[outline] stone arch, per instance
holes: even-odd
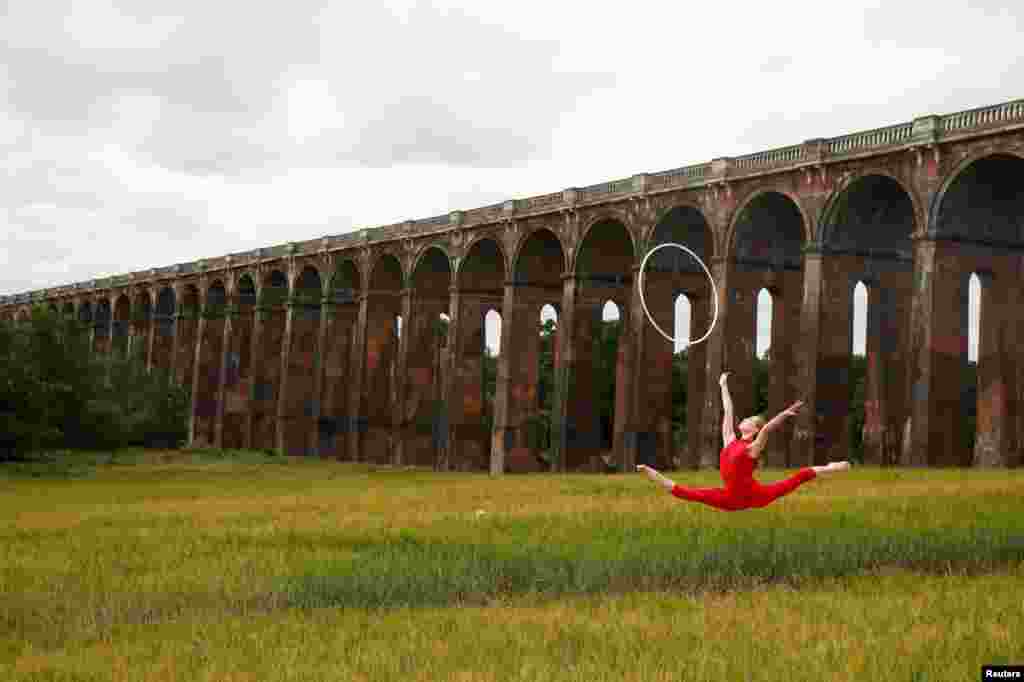
[[[402,267],[400,258],[390,250],[382,250],[374,259],[370,268],[369,279],[369,289],[374,290],[395,290],[400,291],[405,287],[406,275]]]
[[[446,243],[442,241],[434,241],[422,245],[417,251],[412,261],[411,272],[415,274],[419,269],[424,260],[428,258],[432,259],[435,264],[440,263],[432,253],[437,250],[447,263],[449,271],[451,270],[453,260],[448,251]]]
[[[660,209],[655,220],[641,230],[639,243],[648,249],[655,247],[655,232],[659,230],[659,227],[670,214],[683,212],[688,213],[692,212],[702,220],[711,234],[711,250],[714,251],[715,247],[714,233],[711,227],[711,222],[698,202],[684,198],[674,200],[669,204]],[[638,260],[643,257],[644,253],[638,254]],[[709,257],[715,254],[711,253]]]
[[[169,286],[164,286],[160,291],[157,297],[156,312],[158,316],[174,316],[177,307],[176,294],[173,288]]]
[[[244,306],[251,305],[255,305],[257,301],[257,279],[253,273],[243,272],[237,279],[234,286],[239,305]]]
[[[479,253],[481,249],[490,252],[492,244],[498,256],[498,261],[501,265],[499,275],[502,286],[509,273],[509,260],[507,256],[505,247],[501,240],[493,234],[485,232],[474,236],[466,245],[463,257],[459,259],[455,274],[455,279],[458,285],[462,285],[462,275],[472,254]],[[470,264],[470,268],[476,267]]]
[[[412,274],[409,280],[410,285],[415,289],[427,286],[438,291],[443,291],[446,297],[449,288],[452,284],[452,275],[451,260],[445,249],[439,244],[429,244],[418,253],[416,258],[413,262]]]
[[[291,279],[290,286],[294,291],[297,288],[299,280],[303,277],[311,277],[307,273],[310,271],[314,272],[321,283],[326,279],[325,275],[321,271],[321,266],[316,260],[312,259],[301,261],[296,261],[295,266],[290,269],[289,274]]]
[[[363,288],[362,281],[362,274],[355,259],[348,257],[337,261],[329,283],[331,300],[336,303],[354,303]]]
[[[1024,241],[1024,225],[1021,218],[1024,214],[1024,192],[1020,186],[1019,174],[1024,165],[1024,155],[1015,149],[982,150],[965,157],[949,172],[932,199],[927,228],[929,235],[938,238],[968,238],[972,241],[1019,242]],[[966,201],[966,209],[976,221],[983,217],[977,214],[985,200],[995,200],[1011,214],[998,216],[993,222],[991,214],[984,233],[966,234],[950,225],[956,218],[953,214],[958,205]],[[1014,216],[1018,218],[1016,226],[1011,223]]]
[[[74,319],[74,303],[71,301],[65,301],[62,307],[61,312],[62,316],[66,319]]]
[[[829,222],[835,219],[838,207],[844,195],[865,179],[874,176],[887,179],[899,187],[909,200],[912,206],[913,228],[913,234],[919,233],[925,220],[925,207],[913,183],[888,169],[882,166],[870,165],[844,175],[830,192],[821,210],[813,239],[819,243],[823,243]]]
[[[636,258],[637,248],[636,238],[629,226],[629,222],[624,217],[620,217],[618,211],[604,210],[589,220],[581,230],[579,243],[570,255],[570,271],[579,278],[581,257],[587,252],[592,263],[584,263],[584,268],[588,265],[596,265],[598,260],[620,260],[617,254],[610,255],[603,253],[604,259],[591,252],[596,250],[595,241],[603,238],[603,236],[596,236],[598,228],[605,226],[614,230],[611,226],[616,224],[621,227],[620,234],[625,234],[629,252],[624,256],[629,259],[630,269]]]
[[[460,260],[455,276],[456,285],[460,288],[467,288],[478,289],[486,288],[495,294],[501,294],[505,281],[505,275],[508,270],[508,265],[503,248],[499,240],[490,235],[483,235],[471,241],[465,252],[465,256]]]
[[[298,303],[311,310],[315,308],[318,314],[323,293],[323,279],[319,270],[315,265],[307,264],[296,275],[292,284],[293,296]]]
[[[725,236],[725,249],[722,255],[726,257],[741,258],[746,254],[736,254],[738,243],[755,211],[763,214],[774,209],[783,211],[780,222],[787,222],[793,226],[793,218],[797,220],[800,231],[798,249],[802,250],[803,245],[813,240],[813,222],[809,220],[806,212],[798,197],[788,190],[777,188],[762,188],[752,192],[738,204],[730,220]]]
[[[826,252],[864,254],[865,250],[848,243],[853,236],[841,234],[843,226],[853,222],[863,226],[866,222],[879,233],[869,236],[880,245],[893,241],[892,225],[907,227],[905,239],[898,239],[902,244],[892,244],[881,250],[887,255],[894,255],[901,251],[908,260],[912,252],[911,237],[916,232],[919,213],[919,203],[914,193],[901,178],[885,170],[867,169],[845,179],[831,194],[822,211],[815,239]],[[890,210],[889,214],[884,216],[877,210],[870,216],[863,215],[864,206],[870,206],[872,202]],[[865,229],[857,229],[856,241],[865,240]],[[890,218],[889,222],[878,225],[879,217]],[[856,213],[857,208],[861,208],[861,214]]]
[[[557,246],[560,261],[558,265],[556,274],[560,281],[561,275],[569,270],[569,251],[556,230],[546,226],[539,226],[523,233],[515,247],[513,259],[511,265],[512,269],[511,276],[514,281],[518,281],[524,264],[523,260],[524,256],[534,261],[543,254],[534,252],[538,249],[536,240],[541,239],[545,249],[550,250],[552,246]],[[555,265],[551,257],[544,259],[547,265]],[[529,246],[530,251],[526,252]]]
[[[227,290],[224,281],[219,278],[212,280],[206,291],[204,299],[206,307],[211,307],[222,308],[226,306],[228,302],[227,297]]]

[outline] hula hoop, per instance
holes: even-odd
[[[654,247],[646,254],[641,264],[639,274],[639,290],[642,307],[652,325],[661,335],[674,344],[681,341],[668,335],[657,325],[646,306],[643,287],[645,267],[649,257],[659,249],[668,246],[674,246],[687,252],[700,264],[707,276],[713,293],[712,298],[714,309],[713,318],[708,330],[705,335],[696,340],[683,342],[685,347],[704,341],[709,337],[717,321],[718,309],[717,290],[712,275],[701,259],[691,250],[682,244],[667,242]]]

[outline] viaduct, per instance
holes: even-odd
[[[767,465],[786,467],[823,463],[846,455],[854,287],[861,283],[868,289],[865,455],[869,464],[910,466],[1018,466],[1022,465],[1024,375],[1024,173],[1024,99],[947,115],[929,115],[896,125],[496,204],[475,209],[0,298],[0,318],[20,320],[39,304],[89,324],[96,353],[121,353],[141,349],[148,367],[165,367],[192,392],[190,441],[214,446],[272,448],[287,454],[497,473],[541,469],[529,424],[538,407],[539,313],[547,303],[556,309],[553,469],[565,471],[591,468],[603,448],[595,400],[594,335],[606,300],[619,305],[623,327],[618,347],[612,457],[628,471],[636,461],[687,467],[718,466],[721,408],[717,378],[728,369],[737,417],[752,413],[756,299],[763,288],[772,294],[770,412],[803,398],[805,410],[770,441]],[[682,242],[701,255],[713,273],[719,298],[720,319],[708,340],[689,349],[688,445],[675,453],[671,429],[672,347],[645,320],[637,288],[639,263],[648,250],[665,241]],[[695,337],[706,331],[712,311],[706,274],[671,250],[662,250],[649,262],[644,295],[661,328],[672,329],[675,297],[688,297]],[[502,315],[493,429],[485,427],[482,376],[484,317],[491,309]],[[976,274],[982,284],[977,396],[962,391],[961,372],[966,362],[968,279]],[[972,451],[962,433],[967,400],[977,400],[977,430]]]

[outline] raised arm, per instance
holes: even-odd
[[[758,458],[766,444],[768,433],[776,429],[787,417],[796,415],[802,405],[802,401],[797,401],[787,409],[781,412],[766,423],[762,428],[748,450],[748,455],[754,458]]]
[[[728,372],[722,374],[719,381],[721,388],[724,413],[722,427],[722,435],[725,447],[735,440],[733,407],[727,384]]]

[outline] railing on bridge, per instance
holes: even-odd
[[[827,140],[827,150],[830,155],[840,155],[859,152],[864,150],[887,146],[896,146],[910,140],[913,129],[913,123],[904,123],[868,131],[856,133]]]
[[[943,132],[951,132],[974,128],[987,127],[994,124],[999,124],[1024,119],[1024,100],[1018,100],[997,105],[988,106],[947,115],[940,117]]]

